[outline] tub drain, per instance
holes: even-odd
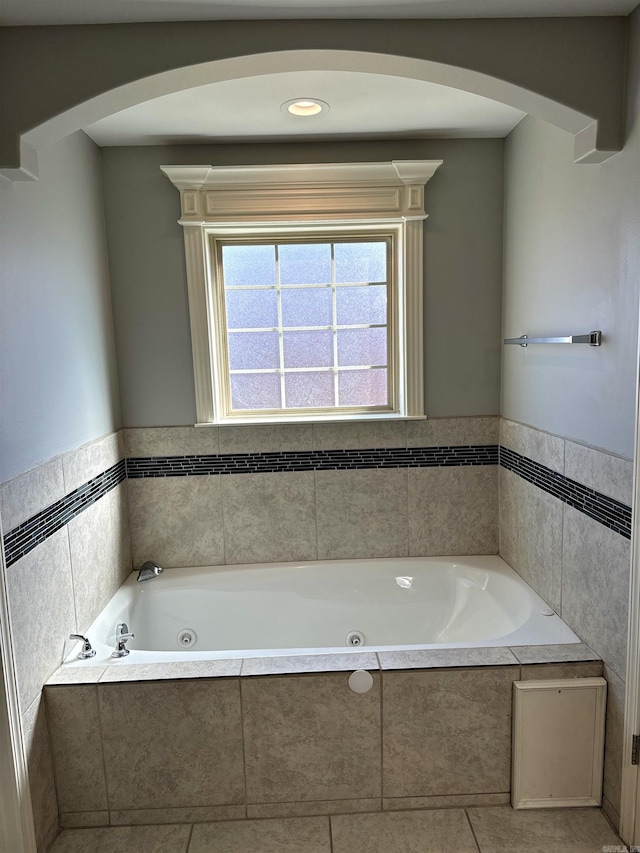
[[[352,631],[347,635],[346,640],[347,645],[352,646],[359,646],[364,645],[365,641],[364,635],[359,631]]]
[[[196,632],[190,629],[184,629],[179,632],[177,638],[179,646],[184,648],[192,646],[197,642],[197,636]]]

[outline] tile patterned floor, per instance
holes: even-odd
[[[237,821],[176,825],[98,828],[64,830],[49,853],[514,853],[621,853],[626,849],[598,809],[514,811],[508,806],[457,808],[419,811]]]

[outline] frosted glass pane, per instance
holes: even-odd
[[[310,284],[327,284],[331,282],[331,244],[287,244],[278,246],[281,285]]]
[[[340,287],[336,289],[337,311],[337,325],[362,324],[385,324],[387,320],[387,288],[383,285],[365,287]]]
[[[301,408],[335,406],[334,394],[334,382],[333,373],[327,372],[306,372],[302,373],[285,374],[285,392],[286,408]]]
[[[332,325],[332,292],[330,288],[294,288],[281,290],[283,326],[313,326]]]
[[[339,406],[382,406],[387,405],[387,369],[382,369],[367,370],[341,371],[338,376],[339,398]]]
[[[280,378],[278,374],[262,373],[258,374],[236,374],[230,376],[231,390],[231,405],[233,410],[281,408],[281,399]]]
[[[339,366],[362,365],[387,365],[387,328],[372,329],[338,330],[338,362]]]
[[[284,368],[307,367],[324,367],[333,365],[333,333],[329,331],[304,331],[302,332],[284,332],[283,338],[284,348]]]
[[[275,245],[230,245],[222,247],[222,259],[224,283],[226,287],[241,285],[276,285]]]
[[[228,335],[229,353],[229,364],[231,370],[241,369],[274,368],[279,367],[278,333],[270,332],[231,333]]]
[[[227,328],[245,328],[278,327],[277,296],[276,290],[226,290],[225,295],[227,322]]]
[[[361,242],[359,243],[336,243],[334,249],[336,283],[374,282],[387,282],[387,242]]]

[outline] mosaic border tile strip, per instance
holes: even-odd
[[[313,471],[320,470],[349,470],[424,467],[451,467],[500,465],[626,538],[631,539],[631,508],[511,450],[497,445],[470,445],[414,448],[363,449],[207,455],[169,456],[124,459],[19,525],[4,535],[6,563],[9,567],[126,479]]]
[[[500,446],[500,465],[584,514],[626,538],[631,539],[631,524],[632,512],[631,507],[581,484],[507,448]]]
[[[408,448],[295,451],[285,451],[266,453],[257,453],[134,458],[127,459],[127,477],[131,479],[154,477],[165,477],[313,471],[318,470],[354,470],[374,468],[475,466],[498,464],[498,445],[493,445]]]
[[[126,479],[126,460],[122,460],[11,530],[4,537],[6,566],[10,566],[63,527],[84,510],[93,504]]]

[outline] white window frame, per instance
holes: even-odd
[[[183,227],[195,382],[197,425],[216,424],[412,418],[424,417],[423,316],[423,254],[424,186],[443,161],[423,160],[373,163],[215,167],[211,166],[161,166],[163,172],[180,192],[181,214],[179,224]],[[303,410],[298,414],[292,409],[270,413],[231,413],[228,398],[223,398],[226,381],[220,381],[220,342],[215,333],[216,297],[211,242],[229,236],[358,233],[393,233],[396,251],[394,264],[398,297],[395,331],[397,383],[394,393],[394,411]]]

